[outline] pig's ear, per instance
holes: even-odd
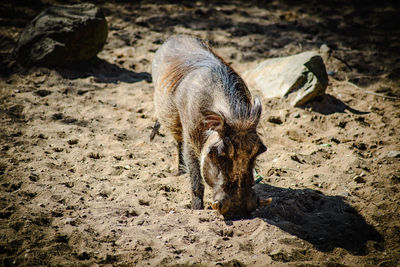
[[[203,121],[206,128],[209,129],[214,130],[218,132],[221,132],[223,129],[225,122],[225,120],[223,116],[222,115],[212,111],[204,111],[203,113],[204,119]]]
[[[256,95],[254,98],[253,105],[251,111],[251,117],[253,120],[255,126],[257,126],[260,120],[261,115],[262,111],[262,105],[260,100]]]

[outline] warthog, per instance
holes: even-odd
[[[160,125],[165,126],[172,134],[177,143],[179,159],[178,169],[179,173],[188,172],[190,177],[192,193],[191,208],[196,209],[202,209],[204,190],[203,178],[213,190],[214,196],[212,207],[227,217],[244,215],[254,210],[260,203],[266,205],[271,199],[260,201],[253,190],[254,180],[253,173],[256,157],[267,150],[262,142],[256,129],[260,119],[262,108],[261,102],[257,97],[253,98],[245,83],[235,71],[203,41],[194,37],[178,35],[169,38],[157,51],[152,63],[152,76],[155,89],[154,98],[156,123],[150,136],[151,141],[159,129]]]

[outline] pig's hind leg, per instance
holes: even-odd
[[[158,120],[156,120],[151,133],[150,136],[150,140],[151,142],[154,138],[156,134],[159,134],[159,130],[161,125]]]
[[[204,205],[203,206],[204,186],[200,171],[200,164],[192,148],[186,141],[183,145],[183,152],[184,158],[190,178],[192,194],[192,198],[191,207],[193,209],[203,209]]]
[[[178,176],[186,173],[187,169],[185,163],[183,152],[183,146],[182,127],[179,115],[178,115],[173,118],[173,119],[169,121],[169,128],[177,144],[178,160],[178,166],[176,174]]]
[[[183,142],[177,140],[178,159],[178,169],[177,174],[178,176],[186,173],[186,167],[183,154]]]

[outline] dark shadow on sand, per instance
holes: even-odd
[[[206,31],[211,32],[221,30],[225,31],[231,36],[232,40],[250,35],[254,36],[255,40],[250,46],[239,45],[239,49],[243,54],[241,60],[248,62],[257,59],[289,55],[285,52],[270,54],[271,50],[280,49],[293,44],[301,44],[304,51],[317,48],[326,43],[334,52],[334,56],[346,65],[346,76],[343,72],[337,74],[339,79],[349,78],[352,83],[367,85],[376,80],[377,76],[387,73],[398,78],[399,65],[398,60],[400,40],[397,27],[400,16],[397,15],[400,9],[400,5],[394,1],[389,1],[384,3],[373,1],[355,1],[333,0],[318,4],[315,0],[301,1],[286,0],[275,2],[263,0],[253,1],[231,1],[231,5],[238,5],[252,7],[256,5],[260,8],[281,14],[278,18],[263,16],[258,16],[259,22],[244,22],[232,19],[231,15],[235,14],[244,17],[257,17],[257,15],[247,11],[236,12],[228,8],[225,1],[204,1],[200,7],[194,1],[183,1],[182,5],[189,8],[176,16],[160,13],[135,23],[140,26],[156,32],[172,34],[177,25],[196,31]],[[152,0],[160,6],[170,4],[170,1],[160,0]],[[380,64],[371,64],[371,62],[385,62],[387,69],[382,68]],[[303,18],[294,16],[298,14],[306,14],[309,16]],[[355,70],[365,75],[349,74]],[[229,46],[237,46],[237,42],[232,41]],[[343,46],[349,50],[344,50]]]
[[[312,110],[321,114],[326,115],[332,114],[335,113],[344,113],[345,111],[346,110],[354,114],[361,115],[368,114],[369,112],[360,111],[352,108],[340,100],[329,94],[325,94],[325,95],[318,97],[311,102],[306,104],[301,108],[312,108]]]
[[[345,249],[351,253],[358,255],[363,255],[367,254],[367,241],[374,241],[376,246],[382,246],[383,238],[379,232],[372,226],[368,224],[360,214],[340,196],[327,196],[318,191],[310,189],[294,189],[280,188],[265,184],[257,184],[255,187],[256,192],[262,197],[272,197],[273,201],[271,205],[258,209],[251,214],[255,217],[259,217],[264,219],[270,224],[274,225],[287,232],[309,242],[317,249],[324,252],[328,252],[337,247]]]
[[[56,68],[57,72],[65,78],[71,79],[84,78],[92,76],[95,77],[97,83],[116,83],[120,82],[133,83],[138,82],[144,80],[151,83],[151,75],[146,72],[141,72],[139,73],[123,68],[99,58],[94,58],[94,59],[84,62],[64,67],[60,67]]]

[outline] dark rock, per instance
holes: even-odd
[[[48,90],[42,89],[40,90],[39,90],[35,92],[36,94],[37,95],[41,97],[44,97],[51,94],[52,92]]]
[[[15,52],[18,60],[21,64],[28,66],[34,65],[49,66],[60,66],[90,59],[96,56],[98,52],[102,49],[107,37],[108,30],[107,25],[107,21],[99,8],[92,4],[79,4],[68,6],[53,6],[45,10],[32,20],[20,36]]]
[[[354,177],[353,180],[357,183],[364,183],[367,181],[360,175],[358,175]]]

